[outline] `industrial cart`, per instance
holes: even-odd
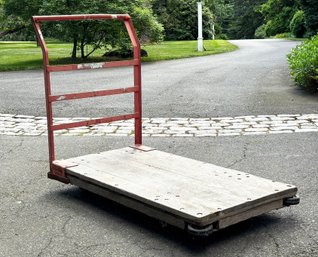
[[[183,157],[164,152],[142,145],[141,69],[140,46],[130,16],[126,14],[91,14],[83,15],[33,16],[33,22],[38,41],[42,49],[43,55],[47,117],[50,170],[47,177],[65,183],[69,183],[107,198],[167,223],[186,230],[191,234],[199,236],[206,236],[215,231],[255,216],[286,206],[298,204],[297,190],[295,186],[266,179],[246,173]],[[54,65],[49,64],[48,50],[40,28],[40,22],[56,21],[106,20],[114,19],[123,22],[127,30],[134,49],[134,55],[132,60],[84,64]],[[125,148],[77,157],[64,160],[56,160],[54,150],[54,131],[72,128],[129,119],[135,119],[135,144]],[[134,71],[134,83],[133,87],[59,95],[51,95],[50,73],[55,72],[115,67],[132,66]],[[87,120],[64,124],[54,124],[52,106],[53,102],[121,94],[134,93],[134,113],[117,116]]]

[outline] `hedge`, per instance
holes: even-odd
[[[294,48],[288,56],[288,60],[289,66],[291,70],[291,74],[293,78],[296,83],[296,85],[307,90],[311,92],[318,92],[318,34],[310,39],[306,40],[301,44]]]

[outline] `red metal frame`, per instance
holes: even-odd
[[[54,131],[59,130],[83,126],[90,126],[90,125],[122,120],[135,119],[135,143],[136,147],[142,146],[142,117],[141,72],[140,44],[130,17],[128,14],[89,14],[87,15],[65,15],[43,16],[33,16],[33,23],[37,38],[42,50],[43,56],[44,78],[46,102],[48,135],[49,153],[50,171],[47,177],[66,183],[70,183],[65,173],[66,168],[75,164],[66,164],[55,160]],[[134,52],[133,60],[129,60],[109,62],[83,64],[53,65],[49,65],[49,58],[48,49],[40,28],[40,23],[50,21],[68,21],[91,20],[111,20],[113,19],[118,20],[123,22],[126,28],[133,46]],[[134,87],[78,93],[59,95],[51,95],[51,80],[50,73],[55,72],[79,70],[108,68],[113,67],[121,67],[124,66],[134,66]],[[87,98],[92,97],[112,95],[134,93],[134,113],[123,115],[70,123],[63,124],[53,125],[53,111],[52,106],[53,102]]]

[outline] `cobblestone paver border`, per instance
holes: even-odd
[[[228,136],[253,135],[257,135],[306,132],[318,132],[318,114],[280,114],[276,115],[267,115],[209,118],[143,118],[143,136],[158,137],[205,137]],[[46,122],[46,117],[39,117],[23,115],[4,114],[0,114],[0,135],[27,136],[36,136],[47,135]],[[56,135],[75,136],[133,136],[134,130],[134,120],[122,121],[96,125],[88,127],[82,127],[58,131],[55,131]],[[53,123],[58,124],[90,119],[88,118],[55,118]]]

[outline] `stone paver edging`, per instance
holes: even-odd
[[[310,132],[318,132],[318,114],[280,114],[276,115],[267,115],[209,118],[143,118],[143,136],[160,137],[205,137],[228,136],[251,135],[257,135],[287,133]],[[39,117],[23,115],[4,114],[0,114],[0,135],[29,136],[36,136],[47,135],[46,122],[46,117]],[[56,135],[74,136],[133,136],[134,130],[134,120],[122,121],[96,125],[88,127],[83,127],[64,130],[56,131]],[[60,124],[90,119],[88,118],[55,118],[53,123]]]

